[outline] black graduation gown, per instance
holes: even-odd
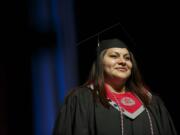
[[[69,96],[60,110],[59,114],[54,127],[53,135],[121,135],[120,112],[113,107],[109,109],[106,108],[99,103],[94,103],[91,89],[84,87],[80,87],[82,88],[78,88]],[[154,135],[177,135],[171,118],[166,108],[161,100],[158,96],[153,95],[151,104],[148,108],[152,120]],[[150,125],[147,113],[146,111],[143,111],[137,118],[131,119],[124,115],[124,135],[151,135]]]

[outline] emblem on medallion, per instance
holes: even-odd
[[[132,98],[128,97],[123,97],[121,100],[121,102],[122,104],[127,106],[131,106],[135,105],[135,102]]]

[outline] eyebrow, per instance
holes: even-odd
[[[118,55],[120,55],[120,53],[116,51],[111,51],[113,52],[109,52],[109,54],[113,54],[114,53]],[[123,56],[128,56],[126,55],[130,56],[131,55],[127,52],[128,53],[123,54]]]

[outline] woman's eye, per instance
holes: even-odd
[[[116,58],[118,56],[114,55],[110,55],[111,58]]]
[[[130,57],[125,57],[126,60],[130,60]]]

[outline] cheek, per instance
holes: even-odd
[[[111,66],[106,64],[105,66],[104,64],[104,70],[106,73],[110,71],[111,70]]]
[[[129,71],[128,75],[129,73],[129,77],[130,76],[132,72],[132,67],[133,69],[132,63],[129,63],[128,65]]]
[[[113,68],[116,62],[113,60],[107,60],[109,61],[104,61],[104,64],[103,65],[105,70],[109,70]]]
[[[132,69],[132,62],[128,62],[127,65],[130,70]]]

